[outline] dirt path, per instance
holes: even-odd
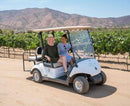
[[[89,91],[88,93],[84,95],[80,95],[74,92],[72,86],[68,87],[63,85],[51,82],[36,83],[32,81],[32,78],[30,74],[31,73],[23,72],[22,67],[22,60],[10,59],[4,58],[0,58],[0,106],[51,106],[130,106],[130,72],[126,72],[117,70],[107,69],[103,69],[107,76],[107,81],[105,85],[103,86],[91,86]]]

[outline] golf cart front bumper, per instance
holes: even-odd
[[[102,78],[101,74],[96,75],[91,77],[89,77],[89,82],[92,84],[97,84],[101,82],[102,82]]]

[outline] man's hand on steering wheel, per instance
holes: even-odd
[[[45,54],[45,59],[46,57],[48,61],[51,61],[50,57],[46,55]]]

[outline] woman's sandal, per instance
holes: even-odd
[[[70,73],[71,72],[66,71],[68,72],[65,72],[68,77]]]

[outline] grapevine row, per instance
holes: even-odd
[[[125,29],[108,29],[99,28],[95,29],[91,29],[90,31],[90,35],[91,34],[94,47],[96,55],[97,54],[110,54],[110,53],[115,55],[119,53],[122,54],[126,53],[127,51],[130,55],[130,30],[129,28]],[[5,30],[0,29],[0,46],[4,46],[16,48],[23,48],[25,50],[35,49],[40,46],[40,41],[38,33],[26,33],[28,32],[14,33],[13,31]],[[58,43],[60,39],[63,32],[55,32],[56,43]],[[43,39],[46,39],[47,35],[48,34],[44,34]],[[46,43],[45,41],[44,43]]]

